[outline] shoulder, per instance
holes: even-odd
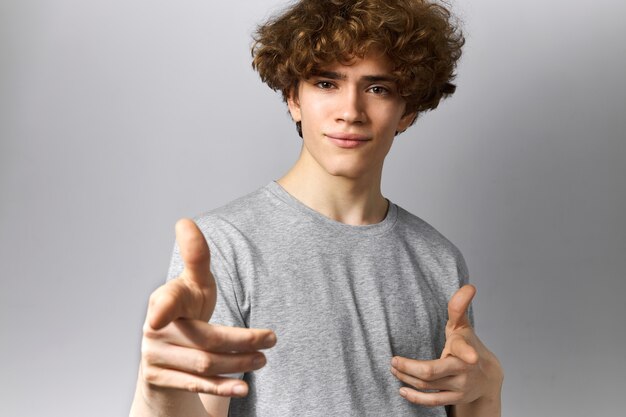
[[[276,203],[269,190],[269,186],[265,186],[215,209],[203,213],[195,217],[194,220],[199,227],[206,233],[233,232],[237,230],[244,233],[253,232],[258,226],[266,223],[276,211]]]
[[[433,226],[421,218],[398,206],[398,232],[419,242],[422,242],[432,247],[444,249],[453,252],[460,252],[456,246]]]
[[[253,261],[255,253],[264,249],[272,240],[276,240],[276,235],[290,214],[280,200],[273,192],[270,184],[224,205],[195,217],[194,220],[205,236],[211,250],[225,259],[234,262],[245,260]]]
[[[421,218],[398,206],[398,218],[396,230],[403,240],[410,243],[418,253],[428,257],[431,261],[440,265],[454,266],[457,268],[462,280],[467,279],[467,269],[464,258],[459,248],[433,226]]]

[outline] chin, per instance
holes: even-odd
[[[352,166],[348,166],[342,165],[344,166],[336,166],[326,167],[326,171],[330,175],[334,177],[340,177],[353,180],[363,177],[366,171],[362,167]]]
[[[320,158],[314,158],[317,162],[318,166],[329,175],[333,177],[342,177],[346,179],[355,180],[371,174],[376,164],[369,158],[363,158],[363,155],[333,155],[329,157],[329,155],[325,155]]]

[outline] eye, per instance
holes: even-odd
[[[386,87],[378,85],[376,85],[369,88],[370,89],[368,90],[377,95],[387,95],[391,93],[391,91]]]
[[[314,84],[314,85],[321,89],[330,89],[334,87],[334,86],[331,82],[327,81],[319,81]]]

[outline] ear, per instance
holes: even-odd
[[[397,131],[399,132],[403,132],[409,127],[410,127],[415,120],[417,116],[417,112],[413,112],[411,113],[406,114],[399,120]]]
[[[301,114],[297,91],[298,86],[297,85],[291,88],[288,97],[287,102],[290,114],[294,122],[301,122]]]

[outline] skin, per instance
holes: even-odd
[[[332,219],[351,225],[373,224],[384,220],[389,204],[380,191],[383,164],[397,132],[406,130],[416,114],[405,114],[405,102],[399,95],[391,75],[391,62],[375,49],[362,58],[355,58],[348,65],[336,63],[321,69],[317,75],[299,82],[298,89],[292,91],[288,103],[293,120],[302,122],[303,142],[300,156],[289,172],[278,181],[289,193],[314,210]],[[210,252],[203,235],[191,220],[183,219],[177,223],[176,234],[185,268],[181,276],[157,289],[151,296],[142,341],[142,360],[131,416],[227,416],[230,396],[246,396],[248,388],[244,381],[215,377],[224,373],[251,372],[264,366],[265,358],[261,350],[273,347],[277,338],[271,330],[232,328],[207,324],[215,305],[217,287],[210,271]],[[458,417],[494,417],[500,415],[500,395],[502,372],[496,357],[478,339],[467,318],[467,310],[476,290],[468,285],[458,290],[449,301],[445,348],[440,359],[429,361],[398,357],[390,358],[391,372],[406,385],[399,392],[407,401],[428,406],[453,404],[452,413]],[[430,389],[439,391],[432,393],[421,392]]]
[[[418,404],[429,406],[452,405],[452,416],[501,416],[500,398],[503,375],[500,364],[494,354],[488,350],[476,335],[468,319],[467,311],[476,291],[473,285],[465,285],[454,294],[448,304],[448,320],[446,326],[446,342],[440,359],[427,361],[398,357],[392,359],[391,373],[409,387],[400,388],[400,394],[409,401]],[[423,392],[423,390],[436,390],[439,392]]]
[[[384,219],[387,205],[380,189],[384,159],[392,146],[396,133],[408,129],[416,114],[405,114],[405,102],[399,95],[393,81],[380,81],[390,78],[393,68],[389,60],[378,51],[373,50],[361,59],[355,59],[348,65],[337,63],[322,69],[321,74],[299,82],[297,94],[292,92],[288,104],[293,120],[302,122],[303,144],[299,160],[289,172],[278,181],[288,192],[310,207],[332,219],[354,225],[375,223]],[[482,343],[473,330],[467,318],[467,310],[476,290],[468,284],[454,294],[448,307],[449,317],[446,328],[446,344],[440,360],[427,361],[398,357],[392,359],[391,372],[408,386],[401,389],[398,393],[410,402],[428,406],[453,405],[452,412],[456,417],[482,416],[480,417],[500,416],[500,394],[503,377],[501,367],[496,357]],[[356,133],[368,139],[362,146],[348,149],[338,147],[331,139],[338,132]],[[426,393],[422,390],[438,390],[438,393]]]
[[[220,374],[256,371],[265,365],[265,356],[259,351],[275,346],[276,336],[271,330],[235,328],[208,324],[214,308],[217,295],[216,283],[210,269],[210,252],[204,237],[193,221],[184,218],[176,223],[176,238],[185,267],[183,273],[177,278],[165,284],[152,293],[143,330],[141,363],[135,396],[130,416],[209,416],[227,415],[228,401],[216,401],[219,397],[245,396],[248,391],[247,383],[236,379],[219,377]]]
[[[306,205],[334,220],[353,225],[377,223],[383,219],[387,210],[387,201],[382,195],[380,186],[384,161],[393,143],[396,132],[405,130],[415,118],[415,114],[405,114],[405,102],[398,93],[396,85],[391,76],[392,66],[386,57],[373,50],[362,59],[353,59],[349,66],[337,63],[321,69],[320,74],[299,82],[297,93],[293,90],[288,101],[289,110],[294,121],[302,123],[303,144],[299,158],[290,171],[278,181],[288,192]],[[358,147],[346,149],[337,145],[332,138],[343,134],[353,134],[364,140]]]

